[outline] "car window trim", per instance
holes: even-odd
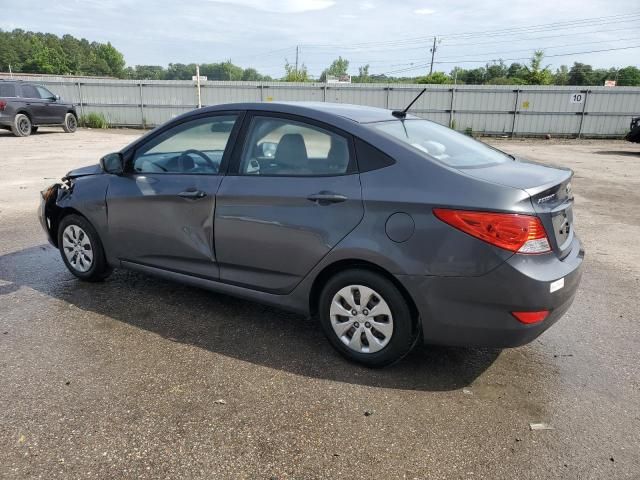
[[[130,149],[124,153],[125,159],[125,174],[166,175],[225,176],[228,168],[232,151],[234,150],[237,139],[247,111],[241,110],[224,110],[226,111],[205,112],[188,116],[177,121],[168,123],[162,126],[148,136],[141,142],[136,144]],[[133,168],[136,153],[140,149],[167,131],[185,123],[205,118],[212,118],[231,115],[236,115],[237,117],[233,128],[230,133],[217,173],[193,173],[171,172],[136,172]]]
[[[309,178],[340,177],[359,173],[357,163],[353,135],[332,125],[307,117],[299,115],[286,113],[261,110],[247,110],[243,123],[242,128],[235,144],[231,157],[227,176],[274,178]],[[346,172],[339,174],[317,174],[295,175],[272,175],[262,174],[258,175],[239,172],[243,153],[247,147],[248,137],[252,121],[256,117],[265,117],[282,119],[295,121],[299,123],[306,124],[331,132],[344,138],[347,142],[349,153],[349,161]]]

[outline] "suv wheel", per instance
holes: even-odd
[[[31,121],[27,115],[19,113],[15,116],[14,121],[12,127],[12,131],[15,136],[21,137],[25,137],[31,135],[32,126]]]
[[[334,347],[343,355],[349,359],[371,367],[382,367],[393,363],[404,357],[413,348],[418,334],[410,310],[404,297],[391,281],[376,273],[366,270],[353,269],[339,273],[327,282],[320,296],[319,312],[321,324],[325,334]]]
[[[77,120],[76,116],[72,113],[67,113],[65,117],[65,122],[64,120],[63,128],[66,133],[74,133],[77,129]]]
[[[96,231],[86,219],[78,215],[73,214],[64,217],[58,227],[58,244],[63,261],[72,274],[83,280],[94,282],[104,280],[111,272],[111,268],[107,265],[102,244]]]

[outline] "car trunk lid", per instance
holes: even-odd
[[[532,162],[517,159],[513,161],[480,168],[463,169],[465,173],[483,180],[523,190],[530,195],[533,208],[540,218],[548,235],[551,248],[560,258],[564,258],[568,253],[574,236],[573,227],[573,196],[571,186],[573,171],[569,169],[553,167]]]

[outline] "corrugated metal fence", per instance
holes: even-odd
[[[600,137],[619,137],[627,132],[632,117],[640,114],[640,87],[598,87],[429,85],[425,94],[412,108],[413,113],[461,131],[470,130],[478,134],[527,136],[548,134],[567,136]],[[78,113],[100,112],[115,126],[155,126],[197,107],[197,93],[195,81],[145,81],[56,77],[25,77],[13,76],[45,85],[55,93],[77,105]],[[394,109],[403,109],[425,85],[387,84],[347,84],[207,81],[201,84],[202,105],[240,102],[277,101],[317,101],[359,104]]]

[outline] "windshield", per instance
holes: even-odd
[[[395,120],[370,124],[373,128],[392,136],[408,144],[417,150],[450,166],[457,168],[486,166],[492,164],[501,163],[512,160],[509,156],[467,136],[435,123],[424,120],[408,120],[400,121]]]

